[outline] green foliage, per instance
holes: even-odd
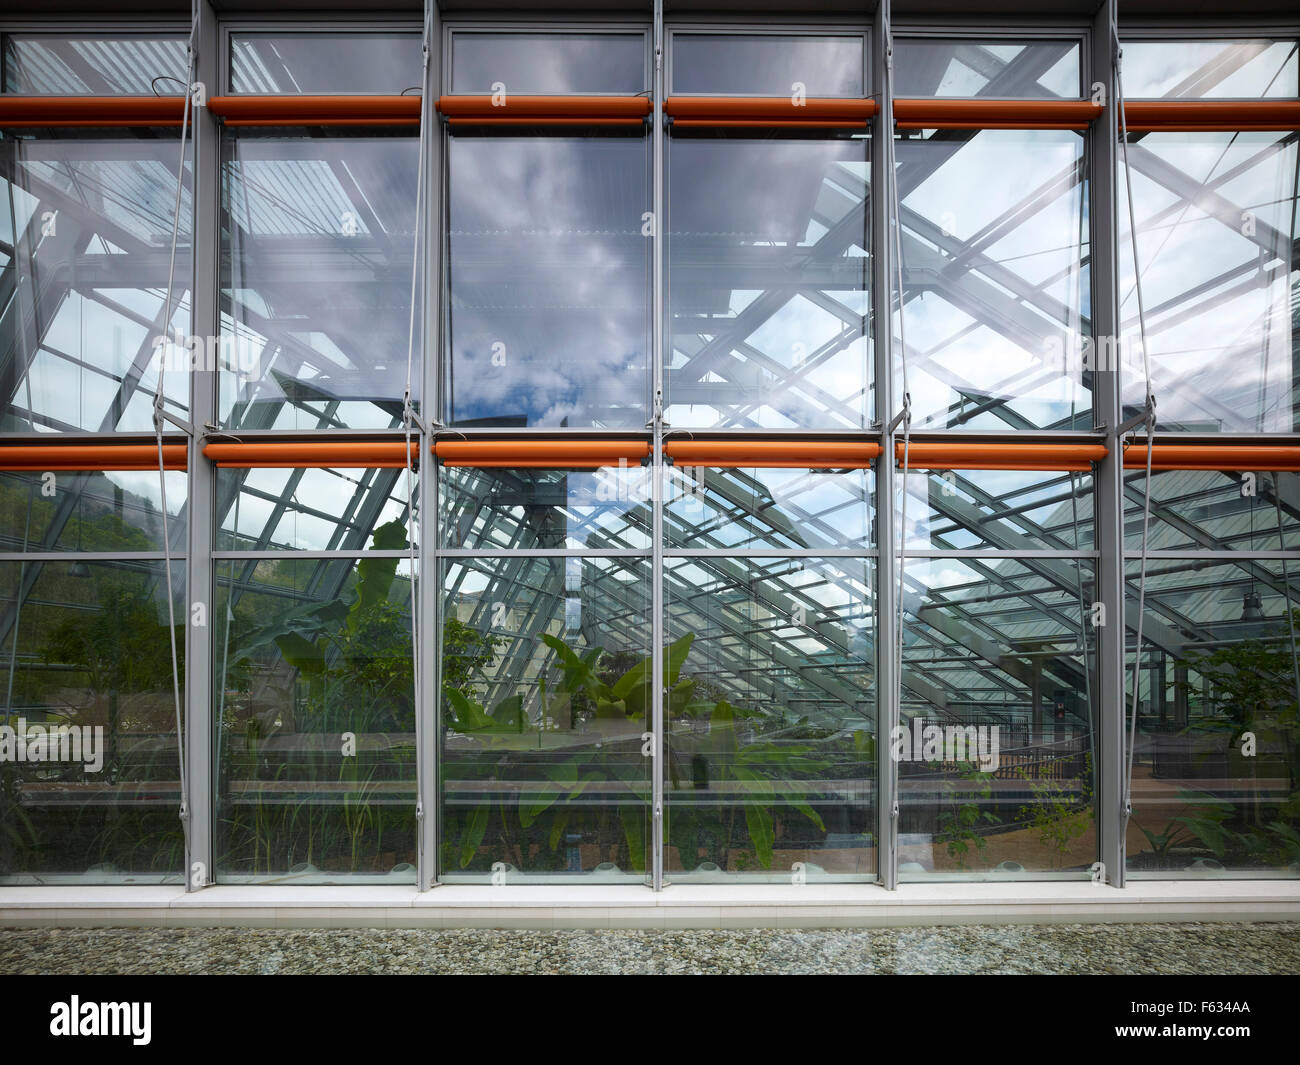
[[[967,860],[973,853],[982,853],[986,846],[984,835],[980,830],[983,825],[995,826],[1002,822],[998,816],[982,808],[992,796],[992,774],[980,772],[976,763],[960,763],[958,777],[966,786],[953,787],[952,782],[944,782],[949,793],[944,807],[938,816],[935,840],[944,844],[949,855],[963,869],[967,868]]]

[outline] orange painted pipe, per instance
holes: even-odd
[[[649,442],[637,440],[442,440],[433,444],[433,451],[448,467],[589,468],[638,463],[652,453]]]
[[[0,94],[0,126],[10,128],[35,127],[121,127],[180,126],[184,118],[185,97],[177,95],[152,96],[30,96]]]
[[[123,444],[71,445],[52,444],[48,445],[0,445],[0,470],[21,471],[57,471],[61,470],[93,472],[158,469],[158,447],[154,444]],[[163,444],[164,469],[184,471],[187,467],[187,444]]]
[[[407,464],[404,457],[405,444],[404,440],[362,441],[322,441],[265,442],[212,442],[204,446],[204,454],[220,468],[405,468]],[[418,457],[417,445],[413,441],[410,453],[413,459]]]
[[[936,128],[1029,129],[1074,128],[1084,126],[1102,114],[1104,108],[1087,100],[1023,100],[968,98],[959,99],[901,98],[892,102],[895,121],[911,128]]]
[[[865,125],[876,112],[875,101],[870,99],[806,98],[797,105],[793,97],[723,97],[671,96],[664,102],[664,112],[672,118],[674,124],[686,127],[707,125],[724,126],[733,124],[852,127]]]
[[[419,125],[422,97],[415,95],[241,95],[210,97],[207,106],[209,111],[223,119],[226,125],[233,126],[319,125],[323,126],[386,125]]]
[[[1279,131],[1300,129],[1300,100],[1207,100],[1163,99],[1126,102],[1124,114],[1126,128],[1132,132],[1173,131],[1233,131],[1254,130]]]
[[[664,443],[665,454],[678,464],[716,468],[788,468],[820,469],[866,468],[881,452],[881,447],[875,443],[819,441],[776,441],[675,440]]]
[[[1152,470],[1300,471],[1300,446],[1276,445],[1179,445],[1157,444],[1150,448]],[[1147,445],[1133,444],[1125,448],[1123,458],[1124,468],[1145,470],[1147,462]]]
[[[973,442],[911,442],[907,450],[908,469],[980,469],[1080,472],[1090,471],[1091,464],[1104,458],[1108,452],[1104,444],[1063,445],[1034,443],[987,443]],[[901,465],[904,458],[904,445],[896,441],[895,448],[896,461]]]
[[[454,124],[490,124],[621,125],[642,122],[653,110],[651,101],[646,96],[573,96],[508,94],[499,105],[493,106],[493,95],[455,95],[439,97],[436,108]]]

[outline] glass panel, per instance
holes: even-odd
[[[1134,135],[1128,149],[1148,347],[1161,431],[1220,432],[1288,432],[1300,428],[1294,379],[1300,340],[1291,313],[1300,297],[1296,252],[1297,145],[1291,133],[1164,132]],[[1143,367],[1129,215],[1125,205],[1120,211],[1121,311],[1126,348],[1122,361],[1125,406],[1136,413],[1143,404]],[[1121,186],[1119,204],[1127,205]]]
[[[891,752],[899,764],[899,873],[902,880],[1086,878],[1097,855],[1094,805],[1094,747],[1095,635],[1088,621],[1094,565],[1084,560],[1038,559],[1030,560],[948,558],[905,562],[901,725],[891,740]]]
[[[0,652],[6,695],[0,714],[0,883],[181,883],[185,864],[184,837],[179,817],[180,791],[166,588],[162,562],[73,561],[53,563],[0,563]],[[184,651],[184,564],[172,565],[179,654]]]
[[[666,377],[667,420],[676,428],[863,429],[871,422],[869,287],[868,143],[867,139],[762,139],[697,138],[678,134],[670,144],[669,286],[671,336]]]
[[[40,472],[0,474],[0,551],[42,552],[63,550],[77,552],[162,551],[163,539],[159,474],[155,471],[115,471],[104,473],[59,472],[48,482]],[[185,511],[187,480],[185,472],[170,471],[165,474],[168,515],[168,531],[174,551],[184,552],[186,541]]]
[[[452,39],[451,93],[484,94],[496,92],[496,84],[504,85],[507,93],[534,94],[594,93],[601,94],[636,94],[646,89],[646,42],[642,34],[589,33],[585,34],[454,32]]]
[[[217,746],[216,866],[219,881],[314,883],[372,881],[414,883],[416,855],[416,759],[411,626],[411,574],[406,559],[325,560],[288,557],[273,560],[216,562],[216,652],[220,678],[215,695]]]
[[[1243,560],[1229,564],[1161,559],[1148,561],[1132,789],[1134,810],[1127,833],[1128,872],[1131,877],[1165,879],[1300,875],[1300,753],[1297,749],[1296,640],[1297,562]],[[1138,563],[1128,563],[1130,628],[1136,619]],[[1132,699],[1133,639],[1131,634],[1125,697]]]
[[[1090,550],[1094,544],[1092,475],[1087,473],[980,470],[909,470],[907,477],[906,547],[916,550],[998,549],[1003,550]]]
[[[181,37],[149,36],[132,37],[112,35],[73,37],[38,35],[5,35],[3,51],[3,92],[18,94],[85,95],[142,95],[183,93],[186,70],[186,43]],[[165,76],[176,80],[153,82]]]
[[[641,751],[649,725],[650,571],[649,560],[576,557],[463,559],[443,564],[442,689],[442,880],[515,883],[571,877],[588,882],[645,880],[650,858],[650,761]]]
[[[1081,97],[1081,65],[1079,41],[1063,40],[1022,41],[965,39],[901,39],[895,43],[897,77],[896,96],[903,97],[1075,98]]]
[[[665,786],[668,796],[665,866],[677,881],[714,881],[744,876],[788,884],[795,879],[870,879],[876,870],[874,803],[876,702],[873,651],[872,562],[856,559],[715,558],[666,559],[669,646],[666,706],[668,756]]]
[[[450,298],[447,311],[449,424],[511,427],[644,428],[647,416],[651,242],[642,215],[650,209],[648,142],[644,136],[555,136],[524,138],[455,134],[449,138],[449,254]]]
[[[1125,96],[1130,99],[1171,97],[1176,98],[1231,98],[1294,97],[1300,95],[1300,62],[1295,41],[1275,41],[1257,39],[1203,41],[1170,39],[1159,41],[1123,41],[1123,71]]]
[[[595,470],[565,470],[482,468],[442,468],[439,494],[442,547],[464,549],[518,548],[523,549],[638,549],[650,547],[652,478],[649,468],[636,464]]]
[[[864,39],[858,35],[833,36],[737,35],[674,33],[671,43],[672,92],[682,94],[789,96],[801,84],[807,97],[865,96]]]
[[[676,465],[666,469],[665,529],[668,547],[739,550],[787,548],[863,550],[874,543],[873,479],[869,471],[771,468],[721,469],[699,466]]]
[[[1152,473],[1148,550],[1275,550],[1300,548],[1300,476],[1294,473],[1210,471],[1157,471]],[[1126,549],[1137,552],[1141,549],[1143,511],[1146,494],[1146,470],[1131,470],[1124,473]]]
[[[911,391],[913,428],[1091,430],[1090,285],[1085,140],[1069,131],[925,131],[896,141],[907,304],[905,326],[908,380],[896,375],[896,392]]]
[[[188,407],[190,351],[161,341],[166,333],[190,334],[189,298],[192,170],[187,159],[180,209],[178,243],[169,314],[165,309],[180,146],[176,137],[151,130],[148,134],[118,133],[0,140],[4,176],[0,176],[0,242],[12,249],[17,233],[17,255],[6,258],[0,280],[0,395],[4,402],[0,431],[152,431],[152,404],[161,368],[169,411],[184,418]]]
[[[366,548],[395,549],[406,547],[408,483],[405,469],[338,468],[332,469],[229,469],[217,470],[218,513],[222,515],[217,538],[217,550],[358,550]],[[411,494],[418,500],[418,477],[411,477]]]
[[[406,379],[415,214],[418,137],[332,136],[293,137],[225,137],[222,244],[222,335],[219,355],[221,424],[229,428],[274,429],[385,428],[399,426]],[[411,386],[418,391],[419,374],[415,372]]]
[[[307,33],[303,34],[259,33],[234,36],[231,41],[231,91],[235,93],[296,94],[363,93],[397,94],[409,89],[418,93],[423,85],[421,39],[418,33]]]

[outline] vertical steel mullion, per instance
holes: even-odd
[[[668,751],[664,729],[664,566],[663,479],[664,342],[665,316],[663,243],[666,235],[663,205],[664,164],[664,61],[663,0],[655,0],[653,17],[652,128],[652,296],[651,307],[652,333],[652,418],[653,440],[652,471],[652,593],[651,616],[652,715],[651,730],[653,734],[651,835],[652,841],[652,889],[659,892],[664,887],[664,766]]]
[[[1107,457],[1099,463],[1095,488],[1097,566],[1095,599],[1104,605],[1104,623],[1098,630],[1097,741],[1096,784],[1099,855],[1111,885],[1124,887],[1125,871],[1124,761],[1125,655],[1126,629],[1123,548],[1123,475],[1121,451],[1115,429],[1123,420],[1119,359],[1112,365],[1100,365],[1093,372],[1094,423],[1106,426],[1110,437]],[[1104,0],[1092,27],[1092,81],[1106,85],[1106,110],[1091,126],[1091,158],[1092,326],[1094,337],[1120,337],[1117,207],[1118,124],[1111,30],[1115,0]],[[1114,350],[1108,345],[1095,350]]]
[[[891,756],[889,738],[898,717],[895,644],[902,637],[896,630],[898,566],[894,527],[894,495],[896,487],[891,434],[882,433],[882,453],[876,463],[876,535],[878,546],[875,581],[876,597],[874,613],[877,681],[877,879],[889,891],[897,887],[896,837],[897,765]],[[890,175],[894,164],[892,100],[887,93],[885,28],[890,0],[880,0],[872,24],[872,91],[878,105],[871,146],[872,308],[874,339],[875,419],[886,426],[894,415],[892,284],[894,268],[890,230]]]
[[[441,688],[441,575],[435,548],[440,538],[437,464],[431,452],[432,440],[420,433],[419,486],[418,599],[415,622],[421,651],[427,656],[422,665],[420,690],[416,693],[417,761],[417,793],[422,816],[417,824],[417,889],[424,892],[438,884],[441,829],[440,808],[440,760],[442,731],[439,713],[439,695]],[[432,427],[440,422],[442,403],[439,372],[442,265],[442,190],[443,140],[440,122],[431,107],[440,94],[443,50],[441,21],[436,3],[431,3],[428,16],[429,65],[422,91],[426,123],[424,216],[416,218],[416,229],[422,234],[424,253],[422,343],[420,410],[425,425]]]
[[[215,368],[202,364],[190,374],[191,390],[190,420],[196,431],[189,441],[187,486],[188,550],[186,569],[186,604],[205,604],[207,626],[197,627],[191,623],[189,605],[183,610],[186,638],[185,681],[185,741],[190,814],[189,846],[185,870],[187,890],[193,891],[215,882],[215,800],[213,696],[216,684],[224,684],[224,678],[215,676],[214,644],[220,621],[216,616],[213,559],[216,486],[215,468],[202,453],[201,427],[218,422],[218,394]],[[219,332],[219,278],[221,182],[221,131],[214,117],[204,106],[192,110],[194,144],[191,332],[198,337],[216,337]],[[221,71],[217,17],[209,1],[199,4],[199,27],[196,35],[197,77],[210,94],[219,91]]]

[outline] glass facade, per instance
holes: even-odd
[[[1124,95],[1141,121],[1092,104],[1108,41],[1084,28],[909,24],[897,18],[891,50],[866,21],[807,26],[763,18],[664,25],[661,70],[649,20],[442,21],[425,70],[418,25],[359,13],[356,23],[222,21],[205,40],[214,80],[183,134],[179,124],[6,123],[16,100],[156,98],[185,84],[187,27],[32,32],[0,20],[0,669],[0,884],[618,884],[764,884],[1300,877],[1300,430],[1298,426],[1300,33],[1125,32]],[[1178,106],[1228,105],[1243,115],[1170,122]],[[922,117],[884,125],[879,109],[904,102]]]

